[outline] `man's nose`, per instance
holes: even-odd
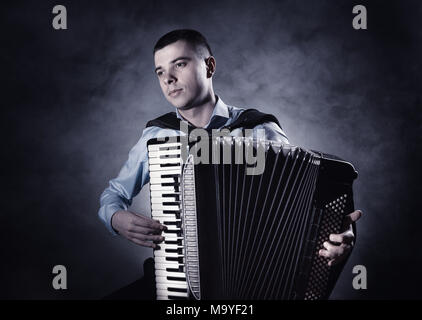
[[[168,75],[165,80],[165,82],[168,86],[169,85],[177,81],[176,76],[175,78],[172,74],[168,74]]]

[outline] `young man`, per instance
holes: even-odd
[[[211,129],[218,129],[231,124],[237,119],[244,110],[236,107],[226,105],[214,92],[212,79],[216,69],[216,61],[206,40],[199,32],[192,30],[175,30],[163,36],[156,44],[154,50],[155,71],[165,98],[175,107],[177,117],[195,127]],[[173,129],[165,129],[155,126],[150,126],[145,129],[139,141],[131,150],[127,161],[116,178],[111,180],[108,187],[101,196],[101,207],[99,211],[99,216],[113,235],[118,234],[139,245],[154,248],[164,240],[161,232],[167,228],[158,222],[141,214],[135,213],[128,210],[133,198],[149,180],[147,148],[147,141],[152,138],[180,135],[180,131]],[[332,234],[324,245],[325,249],[319,253],[326,258],[329,265],[336,264],[342,261],[348,254],[352,248],[354,237],[351,224],[360,218],[362,212],[358,210],[348,215],[346,232],[339,234]],[[270,121],[255,126],[253,130],[264,129],[266,140],[276,140],[286,144],[288,140],[281,128],[274,122]],[[241,134],[241,129],[235,129],[230,134],[235,136]]]

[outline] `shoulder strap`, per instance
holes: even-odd
[[[225,128],[231,131],[238,128],[248,129],[252,129],[256,126],[262,124],[266,122],[274,122],[281,128],[279,122],[275,116],[271,114],[266,114],[259,111],[255,109],[248,109],[243,111],[240,115],[234,122],[229,125],[224,127]]]
[[[169,112],[155,119],[151,120],[147,122],[146,127],[156,126],[161,128],[165,128],[179,130],[180,128],[180,119],[178,118],[177,117],[175,112]]]
[[[248,109],[243,111],[235,121],[229,125],[222,128],[231,131],[238,128],[251,129],[258,125],[262,124],[266,122],[274,122],[281,127],[276,117],[270,114],[266,114],[259,111],[255,109]],[[155,119],[151,120],[147,122],[146,127],[156,126],[162,128],[178,130],[180,129],[180,124],[181,120],[177,117],[175,112],[170,112]],[[189,130],[194,129],[194,127],[189,124]]]

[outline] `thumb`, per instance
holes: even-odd
[[[362,215],[362,211],[360,210],[355,210],[355,211],[345,216],[345,224],[348,225],[352,224],[352,223],[357,221],[358,220],[359,220]]]

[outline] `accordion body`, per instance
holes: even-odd
[[[148,143],[152,218],[168,226],[168,230],[164,233],[165,241],[154,253],[157,294],[157,299],[222,299],[315,300],[328,298],[343,267],[328,267],[327,259],[318,255],[324,241],[328,241],[329,234],[342,232],[344,216],[354,210],[352,184],[358,173],[351,164],[333,156],[271,141],[255,141],[245,138],[227,137],[209,140],[209,147],[212,154],[209,163],[198,163],[196,159],[198,155],[197,150],[183,159],[184,143],[170,139],[150,139]],[[260,151],[264,156],[264,170],[255,175],[253,166],[244,160],[257,155]]]

